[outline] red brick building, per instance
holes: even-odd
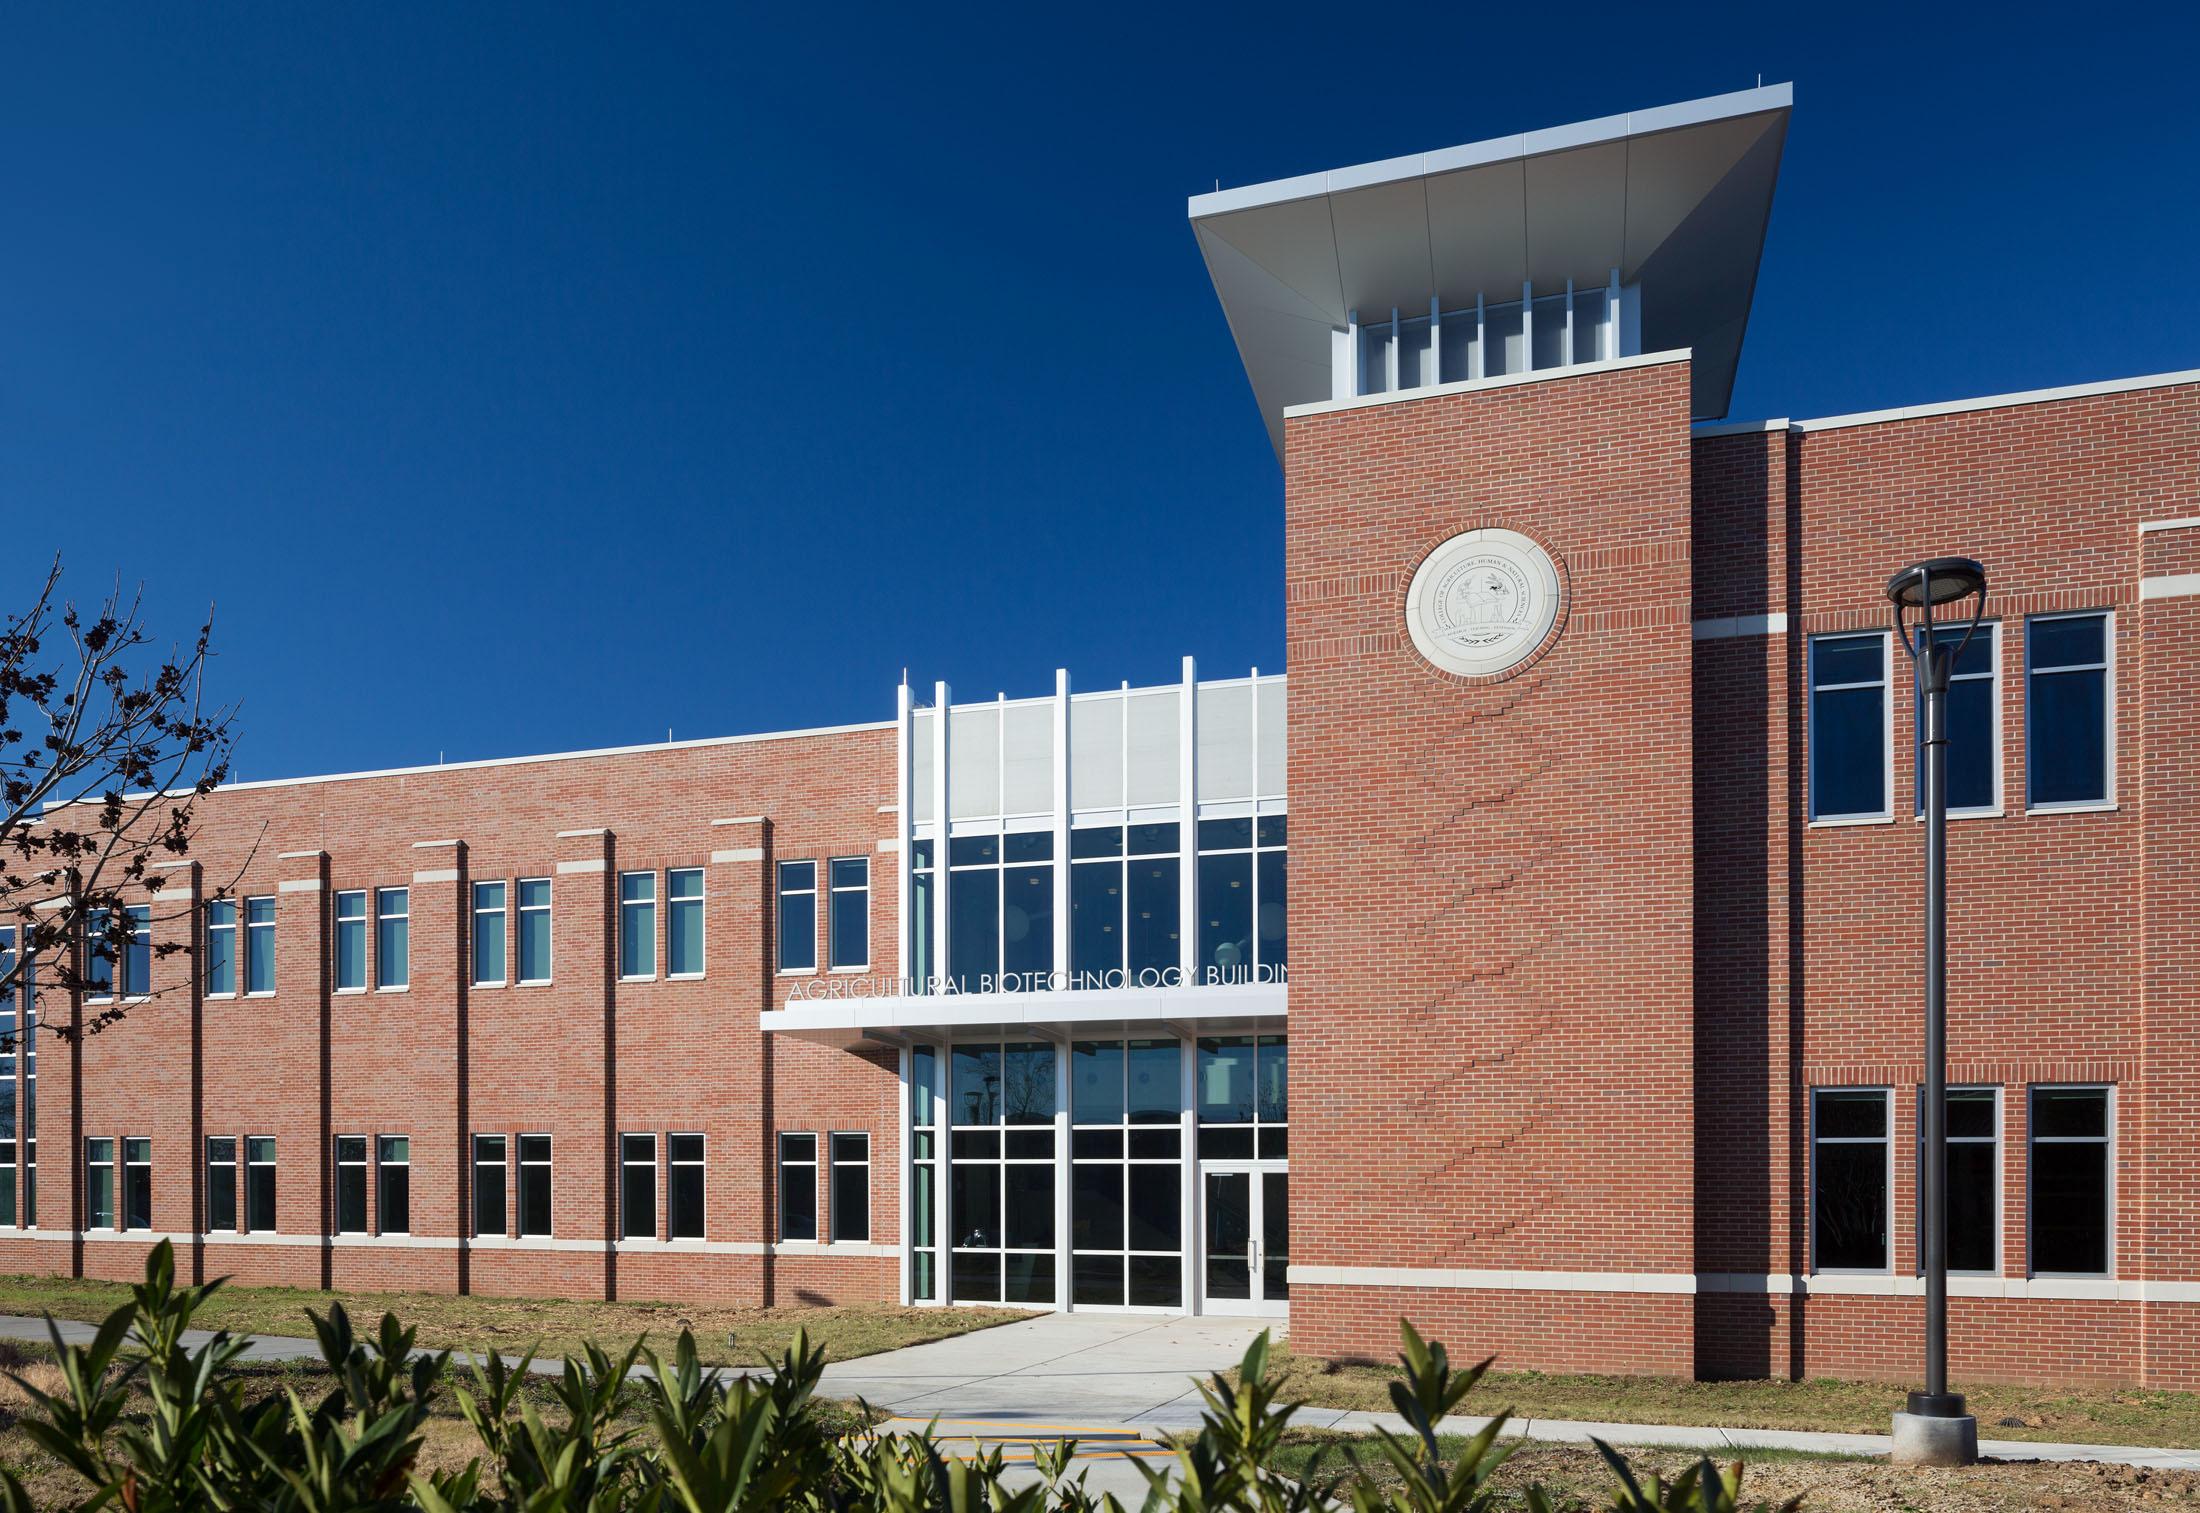
[[[1283,465],[1289,673],[1176,683],[959,703],[941,683],[866,726],[227,787],[171,886],[194,896],[189,952],[112,964],[116,994],[155,994],[80,1052],[47,1038],[9,1062],[0,1269],[128,1276],[163,1235],[200,1275],[491,1292],[1285,1313],[1301,1350],[1387,1354],[1397,1316],[1513,1365],[1687,1373],[1912,1376],[1916,1369],[1920,926],[1913,703],[1881,589],[1909,561],[1955,551],[1986,563],[1992,590],[1951,692],[1951,1340],[1958,1379],[2200,1381],[2189,1321],[2200,1317],[2200,1038],[2200,372],[1810,421],[1723,424],[1789,113],[1780,87],[1194,199],[1192,222]],[[35,1012],[53,1022],[96,1010],[46,992]]]

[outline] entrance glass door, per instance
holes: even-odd
[[[1203,1167],[1201,1235],[1203,1244],[1202,1299],[1205,1312],[1282,1315],[1288,1308],[1288,1173],[1281,1165],[1208,1166]]]

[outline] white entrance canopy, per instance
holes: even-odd
[[[1189,216],[1279,458],[1286,407],[1336,398],[1334,339],[1352,320],[1430,313],[1432,302],[1474,308],[1478,298],[1519,299],[1525,284],[1541,295],[1574,286],[1603,290],[1612,277],[1639,296],[1640,352],[1693,349],[1695,418],[1726,414],[1751,302],[1792,100],[1791,85],[1777,85],[1193,197]]]
[[[1182,987],[1071,989],[1032,992],[864,996],[797,1001],[782,1009],[759,1012],[761,1029],[839,1046],[1025,1034],[1058,1041],[1174,1031],[1185,1035],[1279,1033],[1285,1029],[1287,989],[1283,984],[1255,983]]]

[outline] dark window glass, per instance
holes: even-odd
[[[1001,1152],[1001,1135],[997,1129],[955,1130],[952,1139],[952,1158],[959,1161],[980,1159],[999,1160]]]
[[[1001,838],[997,833],[952,837],[949,842],[949,863],[951,867],[980,866],[998,866],[1001,859]]]
[[[999,1123],[1001,1107],[1001,1053],[998,1044],[957,1044],[952,1051],[952,1086],[950,1104],[950,1123],[957,1125],[986,1125]]]
[[[1948,803],[1950,810],[1991,809],[1995,804],[1995,751],[2000,736],[1994,710],[1996,626],[1982,624],[1953,665],[1947,701],[1947,765]],[[1923,744],[1925,720],[1921,697],[1912,713],[1916,753],[1913,806],[1921,814],[1924,800]],[[1963,642],[1964,631],[1960,629],[1936,632],[1936,643],[1953,647]]]
[[[1072,1303],[1090,1305],[1122,1305],[1125,1300],[1125,1258],[1119,1255],[1074,1255],[1072,1261]]]
[[[1010,1164],[1003,1167],[1005,1194],[1005,1245],[1018,1248],[1051,1248],[1054,1243],[1054,1196],[1055,1166],[1048,1164]]]
[[[861,858],[832,860],[829,866],[831,889],[829,922],[830,964],[835,967],[855,967],[869,965],[869,881],[868,862]]]
[[[1120,863],[1111,861],[1073,865],[1071,872],[1071,971],[1078,976],[1097,979],[1092,985],[1099,986],[1106,975],[1123,969],[1122,889],[1124,872]]]
[[[367,1229],[367,1143],[364,1137],[337,1137],[336,1145],[336,1229],[344,1233],[364,1233]]]
[[[1124,1247],[1124,1168],[1118,1164],[1097,1165],[1079,1164],[1072,1166],[1071,1243],[1073,1249],[1119,1250]],[[1120,1291],[1121,1276],[1118,1269],[1117,1286]]]
[[[2028,801],[2032,806],[2105,802],[2109,796],[2107,625],[2105,615],[2030,621],[2027,627],[2027,747]]]
[[[1121,828],[1111,826],[1072,829],[1070,851],[1071,859],[1120,857],[1123,850],[1123,832]]]
[[[378,1138],[377,1199],[378,1231],[387,1234],[409,1234],[409,1137],[385,1137]]]
[[[623,1134],[621,1138],[621,1236],[628,1238],[653,1238],[657,1235],[656,1212],[656,1143],[653,1134]]]
[[[1003,972],[1012,975],[1037,974],[1042,978],[1053,970],[1053,871],[1051,867],[1007,867],[1002,873],[1003,907],[1001,930]],[[1046,986],[1044,980],[1016,985],[1027,988]],[[982,874],[959,874],[954,881],[959,882]]]
[[[209,1137],[207,1141],[206,1228],[209,1232],[227,1232],[237,1229],[237,1178],[236,1141],[230,1137]]]
[[[2034,1137],[2105,1137],[2108,1132],[2106,1091],[2098,1088],[2037,1088],[2032,1093],[2031,1129]]]
[[[780,1239],[794,1241],[813,1241],[817,1239],[817,1139],[813,1133],[782,1133],[780,1137],[780,1181],[779,1185]]]
[[[246,1142],[246,1228],[256,1232],[271,1232],[277,1229],[276,1188],[276,1140],[272,1137],[249,1137]]]
[[[1056,1111],[1056,1047],[1050,1043],[1017,1043],[1006,1046],[1004,1096],[1005,1123],[1013,1124],[1051,1123]]]
[[[151,1225],[151,1185],[152,1177],[149,1139],[131,1138],[124,1141],[124,1229],[149,1229]]]
[[[1202,1039],[1198,1042],[1197,1086],[1199,1101],[1197,1112],[1201,1123],[1251,1123],[1256,1116],[1255,1045],[1252,1036]]]
[[[999,872],[989,869],[954,872],[950,887],[948,956],[957,991],[968,993],[985,991],[999,969]]]
[[[1198,865],[1199,947],[1200,981],[1211,984],[1249,981],[1252,963],[1253,895],[1253,858],[1250,852],[1200,856]]]
[[[780,971],[804,971],[815,969],[817,932],[816,867],[814,862],[782,862],[779,866],[778,966]]]
[[[519,1140],[520,1162],[518,1197],[518,1227],[522,1236],[547,1236],[553,1233],[552,1204],[552,1141],[549,1135],[520,1135]]]
[[[1283,968],[1288,962],[1288,853],[1277,849],[1258,854],[1258,896],[1257,947],[1259,964],[1265,968]]]
[[[1176,852],[1180,850],[1180,825],[1175,822],[1130,825],[1126,831],[1126,851],[1133,856]]]
[[[1814,1094],[1813,1260],[1818,1270],[1884,1270],[1887,1266],[1887,1206],[1889,1187],[1886,1094],[1878,1091],[1833,1091]]]
[[[706,1236],[705,1180],[706,1167],[703,1136],[699,1134],[672,1134],[668,1141],[667,1188],[667,1227],[671,1238],[700,1239]]]
[[[1129,1259],[1129,1303],[1135,1307],[1175,1308],[1181,1306],[1182,1295],[1180,1262],[1176,1256],[1148,1256],[1132,1255]]]
[[[1000,1244],[1000,1174],[1003,1168],[996,1164],[957,1164],[952,1167],[952,1190],[953,1244],[958,1248],[997,1248]]]
[[[1127,1096],[1131,1124],[1178,1123],[1183,1104],[1181,1043],[1174,1039],[1147,1039],[1128,1042]]]
[[[507,1231],[507,1174],[505,1137],[476,1135],[474,1144],[473,1196],[474,1202],[474,1233],[478,1236],[503,1236]]]
[[[1128,1178],[1129,1249],[1171,1251],[1179,1249],[1181,1236],[1180,1181],[1181,1166],[1175,1164],[1157,1165],[1132,1164],[1126,1167]]]
[[[2030,1269],[2037,1274],[2102,1275],[2111,1270],[2109,1092],[2102,1088],[2038,1088],[2031,1094]]]
[[[1885,638],[1875,635],[1816,639],[1811,642],[1810,764],[1812,818],[1884,814],[1887,808]]]
[[[1180,1144],[1179,1129],[1172,1127],[1133,1127],[1128,1133],[1128,1156],[1134,1160],[1172,1160],[1177,1158]]]
[[[1051,831],[1010,832],[1002,837],[1002,859],[1005,864],[1013,864],[1049,861],[1053,856],[1053,836]]]
[[[1128,897],[1128,958],[1126,966],[1132,986],[1153,985],[1180,968],[1179,863],[1175,857],[1131,861],[1126,866]]]
[[[1255,1131],[1252,1127],[1202,1126],[1198,1138],[1198,1151],[1201,1159],[1212,1161],[1252,1159],[1255,1153]]]
[[[930,992],[937,972],[935,962],[935,874],[927,872],[912,873],[910,881],[910,974],[913,990],[920,994]]]
[[[1260,817],[1257,824],[1258,844],[1262,847],[1283,847],[1287,841],[1288,819],[1283,815],[1270,815]]]
[[[1210,851],[1249,848],[1253,845],[1253,818],[1249,816],[1198,820],[1196,832],[1199,851]]]
[[[862,1242],[870,1239],[870,1177],[868,1163],[869,1136],[861,1133],[835,1133],[830,1138],[832,1162],[831,1195],[832,1236],[835,1241]]]
[[[91,1138],[86,1141],[86,1210],[88,1227],[113,1229],[115,1216],[115,1164],[114,1141],[110,1138]]]
[[[1124,1153],[1124,1135],[1121,1129],[1075,1129],[1072,1133],[1072,1153],[1074,1158],[1120,1160]]]
[[[1125,1053],[1121,1041],[1074,1042],[1071,1054],[1072,1120],[1076,1124],[1120,1124],[1124,1120]]]
[[[1997,1268],[1998,1183],[1996,1095],[1993,1089],[1950,1089],[1947,1107],[1947,1265],[1954,1271],[1993,1273]],[[1923,1089],[1917,1095],[1918,1203],[1918,1261],[1923,1265]]]
[[[950,1270],[951,1300],[958,1303],[1000,1302],[1000,1254],[996,1251],[973,1251],[958,1250],[952,1253]]]
[[[1259,1038],[1258,1050],[1256,1098],[1258,1119],[1264,1123],[1283,1123],[1287,1121],[1288,1107],[1288,1043],[1284,1036],[1263,1036]]]
[[[1054,1154],[1054,1133],[1050,1124],[1042,1127],[1011,1129],[1005,1132],[1004,1153],[1007,1159],[1052,1159]]]
[[[1004,1257],[1005,1282],[1002,1301],[1012,1303],[1048,1303],[1054,1300],[1054,1259],[1052,1255],[1012,1254]]]

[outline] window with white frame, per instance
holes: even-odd
[[[476,1133],[473,1137],[472,1168],[473,1232],[476,1237],[503,1237],[507,1232],[508,1141],[505,1135]]]
[[[666,969],[669,977],[698,978],[705,974],[705,874],[702,868],[669,869],[666,875],[667,910],[666,933]]]
[[[549,1237],[553,1232],[552,1187],[552,1137],[545,1133],[519,1135],[518,1230],[522,1237]]]
[[[1172,1037],[1075,1041],[1069,1048],[1072,1128],[1070,1181],[1071,1301],[1077,1305],[1175,1308],[1182,1304],[1183,1043]]]
[[[142,999],[150,994],[152,957],[149,906],[127,906],[122,913],[119,926],[112,911],[102,909],[88,912],[86,922],[88,996],[96,1001],[108,1001],[118,995],[125,999]]]
[[[704,1239],[706,1234],[706,1184],[705,1137],[699,1133],[673,1133],[668,1136],[666,1194],[668,1236],[674,1239]]]
[[[1287,818],[1282,815],[1247,816],[1197,821],[1198,981],[1206,985],[1281,980],[1287,967]]]
[[[778,931],[778,972],[813,972],[816,968],[817,904],[817,874],[815,861],[783,861],[778,864],[777,875]]]
[[[654,872],[623,872],[619,880],[619,976],[628,980],[647,980],[656,976],[656,876]]]
[[[830,896],[828,926],[829,966],[837,970],[859,969],[869,966],[869,898],[870,868],[869,857],[831,858],[828,863]]]
[[[1882,818],[1889,816],[1888,777],[1890,742],[1888,686],[1888,635],[1882,631],[1856,635],[1813,636],[1809,644],[1809,781],[1810,817],[1814,820]]]
[[[780,1132],[778,1139],[778,1180],[779,1238],[783,1241],[814,1241],[818,1238],[817,1217],[818,1152],[816,1134],[807,1132]]]
[[[517,883],[518,982],[523,985],[548,984],[552,979],[552,881],[547,878],[522,878]]]
[[[130,1137],[123,1140],[124,1161],[122,1178],[123,1204],[121,1228],[143,1230],[152,1228],[152,1163],[150,1138]]]
[[[2040,1086],[2029,1089],[2029,1271],[2034,1276],[2102,1276],[2113,1271],[2113,1096],[2108,1086]]]
[[[2105,612],[2032,617],[2026,624],[2027,807],[2038,809],[2100,805],[2112,801],[2113,785],[2111,657],[2113,624]]]
[[[276,1138],[269,1136],[247,1136],[245,1142],[245,1229],[254,1232],[275,1232],[278,1227],[277,1202],[277,1159]]]
[[[375,982],[378,990],[398,990],[409,986],[409,888],[376,889]]]
[[[110,1137],[91,1137],[86,1140],[85,1212],[87,1228],[117,1229],[115,1141]]]
[[[246,897],[243,910],[245,924],[244,959],[247,994],[251,996],[271,996],[276,990],[276,899],[272,896]]]
[[[205,905],[205,938],[206,944],[205,989],[207,997],[233,997],[237,987],[238,945],[237,905],[233,899],[215,899]]]
[[[17,1110],[13,1101],[20,1049],[25,1041],[17,1006],[22,986],[19,981],[0,989],[0,1227],[15,1227],[19,1222],[16,1181],[17,1135]],[[0,926],[0,980],[5,980],[16,968],[16,930],[9,926]]]
[[[503,986],[507,980],[506,959],[507,887],[503,881],[483,881],[472,884],[472,981],[474,986]]]
[[[1071,831],[1071,981],[1077,987],[1161,986],[1173,981],[1180,968],[1181,825],[1173,822],[1078,827]]]
[[[364,992],[367,986],[367,896],[364,890],[345,890],[336,893],[334,903],[334,987],[337,992]]]
[[[238,1178],[239,1170],[237,1144],[235,1137],[209,1136],[206,1140],[206,1168],[204,1193],[205,1231],[209,1233],[235,1232],[238,1228]]]
[[[869,1134],[864,1132],[832,1132],[828,1137],[830,1168],[830,1235],[833,1242],[867,1242],[870,1238],[870,1193]]]
[[[1890,1190],[1889,1095],[1887,1089],[1819,1088],[1812,1093],[1812,1258],[1814,1269],[1821,1272],[1856,1271],[1884,1272],[1889,1269]]]
[[[1055,1195],[1059,1174],[1056,1132],[1058,1046],[1050,1042],[986,1041],[952,1045],[948,1107],[950,1120],[949,1209],[950,1221],[949,1302],[1046,1304],[1056,1300]]]
[[[949,837],[947,845],[951,873],[948,910],[948,955],[957,991],[970,993],[1018,990],[1045,986],[1054,968],[1054,835],[1050,829]]]
[[[409,1234],[409,1137],[383,1135],[376,1139],[376,1159],[377,1231],[383,1234]]]
[[[1993,1274],[1999,1270],[2000,1146],[1999,1090],[1991,1086],[1948,1089],[1946,1149],[1947,1266],[1952,1273]],[[1923,1234],[1922,1179],[1925,1158],[1922,1088],[1917,1094],[1918,1234]],[[1919,1266],[1924,1265],[1920,1240]]]
[[[340,1234],[363,1234],[368,1232],[368,1138],[362,1135],[334,1137],[335,1191],[334,1230]]]
[[[1964,646],[1965,627],[1935,630],[1935,644],[1963,648],[1952,664],[1946,705],[1947,741],[1946,763],[1948,811],[1953,815],[1992,814],[2001,808],[2000,714],[1997,625],[1986,621]],[[1913,806],[1916,813],[1924,812],[1924,710],[1921,696],[1913,701],[1914,763]]]
[[[656,1137],[654,1133],[627,1133],[620,1136],[620,1191],[621,1237],[655,1239],[657,1232],[656,1209]]]

